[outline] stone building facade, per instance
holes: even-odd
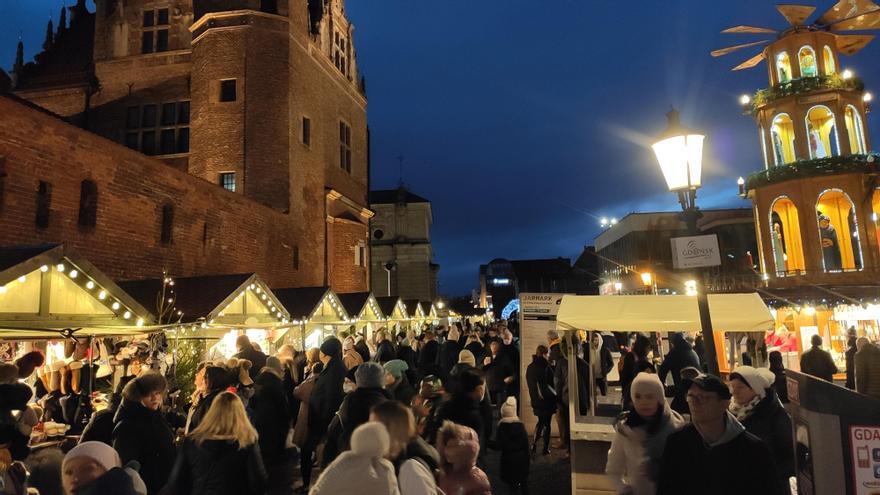
[[[250,223],[283,225],[276,238],[260,235],[251,240],[267,257],[264,264],[255,256],[253,269],[276,286],[330,286],[338,292],[369,290],[369,256],[365,249],[372,212],[368,208],[368,137],[364,83],[358,72],[352,40],[353,27],[346,18],[344,0],[96,0],[96,12],[89,12],[82,0],[69,10],[70,25],[61,26],[33,63],[24,64],[19,56],[12,73],[13,93],[84,129],[145,155],[154,163],[164,163],[169,178],[182,171],[180,194],[207,186],[204,211],[222,217],[233,199],[251,207],[251,214],[221,222],[224,232],[250,232]],[[162,172],[141,177],[141,196],[165,186]],[[177,276],[198,275],[216,270],[194,263],[183,263]],[[180,246],[181,259],[200,253]],[[52,242],[70,242],[66,237],[47,236]],[[46,237],[46,231],[33,233],[35,237]],[[49,170],[49,180],[61,172]],[[161,260],[161,250],[149,255]]]
[[[374,293],[378,296],[393,295],[405,299],[417,299],[421,301],[435,301],[437,294],[437,274],[440,267],[432,262],[433,254],[431,243],[430,230],[433,220],[431,204],[428,200],[413,193],[402,187],[391,190],[376,190],[370,192],[370,207],[375,213],[372,223],[372,237],[370,246],[372,265],[372,284]]]

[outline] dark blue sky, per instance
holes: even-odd
[[[398,184],[398,155],[404,156],[404,183],[433,202],[435,261],[440,264],[441,293],[455,295],[475,287],[479,265],[495,258],[576,257],[599,231],[598,217],[622,217],[632,211],[676,209],[648,144],[665,127],[665,114],[671,103],[682,111],[683,124],[708,133],[700,207],[750,206],[736,196],[736,178],[762,167],[758,134],[752,118],[741,115],[738,96],[767,86],[766,65],[733,74],[729,69],[759,51],[748,48],[716,60],[708,55],[712,49],[762,38],[755,35],[720,35],[721,29],[741,23],[781,29],[786,23],[769,1],[648,0],[625,2],[573,0],[347,0],[348,16],[356,26],[355,41],[360,67],[367,79],[373,160],[373,188],[392,188]],[[57,22],[59,2],[55,0],[5,1],[0,29],[0,60],[5,68],[11,66],[19,30],[23,30],[27,57],[32,56],[42,40],[49,11]],[[880,88],[880,63],[880,40],[853,57],[844,57],[842,64],[861,76],[869,89]],[[816,4],[822,12],[835,2],[824,0]],[[869,126],[876,138],[878,126],[870,115]]]

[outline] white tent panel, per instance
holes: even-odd
[[[557,316],[558,326],[563,329],[578,329],[602,331],[650,332],[701,331],[701,326],[696,297],[683,295],[644,295],[582,296],[564,295]],[[768,309],[757,293],[740,294],[712,294],[708,296],[712,326],[715,331],[762,332],[774,328],[774,321]]]

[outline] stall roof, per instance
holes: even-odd
[[[410,318],[415,318],[418,316],[425,316],[426,314],[421,303],[418,299],[409,299],[403,301],[406,311]]]
[[[606,296],[582,296],[564,295],[557,316],[559,328],[610,331],[657,331],[662,332],[685,331],[700,331],[701,327],[696,297],[682,295],[638,295]],[[774,321],[767,307],[756,292],[743,294],[710,294],[708,298],[713,329],[719,331],[763,332],[774,328]]]
[[[376,299],[380,309],[386,318],[392,318],[395,308],[400,300],[400,298],[395,296],[385,296],[381,297],[377,297]],[[403,315],[404,319],[407,315]]]
[[[326,297],[331,294],[331,303],[333,298],[340,299],[334,294],[329,287],[304,287],[302,288],[291,288],[277,289],[273,290],[281,303],[288,311],[294,319],[308,320],[319,308]],[[340,305],[341,314],[340,319],[347,319],[347,313],[345,305]]]
[[[338,299],[348,314],[353,318],[359,317],[364,309],[370,302],[372,296],[372,292],[358,292],[356,293],[351,293],[337,294]],[[384,318],[384,314],[378,314],[377,317],[381,319]],[[381,313],[381,309],[377,306],[375,309],[380,310],[377,312]]]
[[[146,333],[157,329],[143,326],[153,322],[154,316],[127,293],[73,249],[59,244],[48,245],[0,247],[0,296],[0,338],[49,338],[73,335],[129,335]]]

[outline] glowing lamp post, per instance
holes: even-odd
[[[669,191],[677,194],[682,210],[682,217],[686,224],[690,235],[699,235],[697,221],[702,215],[696,205],[696,191],[701,185],[702,150],[705,138],[704,134],[684,127],[680,124],[679,113],[673,109],[667,114],[668,126],[652,146],[667,184]],[[717,375],[719,374],[715,344],[706,291],[699,277],[695,277],[694,289],[696,293],[702,332],[706,353],[705,357],[707,367],[710,373]]]

